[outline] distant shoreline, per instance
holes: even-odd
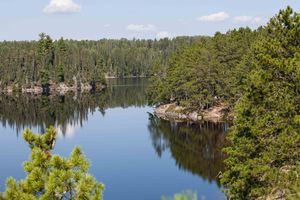
[[[70,86],[64,83],[60,83],[58,84],[53,83],[46,87],[36,84],[32,84],[32,85],[28,87],[15,85],[11,85],[6,87],[2,89],[0,89],[0,94],[12,95],[13,94],[19,93],[26,94],[38,95],[49,94],[58,94],[63,95],[70,92],[80,92],[84,93],[85,92],[97,91],[101,91],[107,86],[100,84],[102,85],[92,86],[91,84],[87,83],[74,84]]]
[[[134,78],[149,78],[149,76],[126,76],[122,77],[112,76],[107,76],[104,78],[109,79],[121,79],[125,78],[123,79]]]

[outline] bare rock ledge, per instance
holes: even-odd
[[[155,107],[154,114],[158,117],[166,120],[183,121],[204,121],[219,122],[228,121],[232,120],[232,114],[229,113],[229,109],[227,105],[221,103],[206,110],[200,111],[202,112],[192,111],[187,111],[184,107],[176,105],[177,104],[173,103],[171,104],[167,104],[161,105],[156,108]]]

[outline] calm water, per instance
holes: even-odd
[[[67,157],[75,145],[80,145],[91,162],[90,173],[107,186],[103,196],[107,200],[158,200],[163,196],[171,196],[182,191],[190,190],[198,194],[199,200],[203,196],[207,199],[225,199],[216,176],[223,168],[224,154],[220,151],[224,144],[226,125],[205,123],[200,124],[172,123],[158,119],[152,115],[153,109],[147,106],[145,91],[147,84],[147,79],[111,80],[107,91],[100,94],[77,94],[62,96],[42,97],[22,96],[14,97],[0,96],[0,190],[4,191],[6,178],[12,176],[18,180],[25,176],[21,163],[28,158],[29,149],[22,139],[22,132],[26,127],[30,127],[36,132],[43,132],[48,125],[55,125],[59,131],[59,138],[54,152]]]

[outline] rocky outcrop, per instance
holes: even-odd
[[[33,86],[29,88],[24,88],[23,86],[22,91],[22,93],[38,94],[41,94],[43,92],[43,88],[39,86]]]
[[[40,85],[36,85],[34,84],[30,86],[24,87],[26,86],[21,87],[21,88],[17,85],[12,86],[8,86],[2,89],[0,89],[0,93],[10,94],[15,93],[19,93],[18,92],[31,94],[38,95],[45,93],[45,92],[51,94],[61,94],[61,95],[65,94],[69,92],[89,92],[93,90],[94,90],[93,86],[91,84],[87,83],[82,83],[78,85],[76,84],[70,86],[64,83],[54,84],[56,83],[51,83],[48,88],[44,88]],[[105,88],[102,84],[100,87],[98,84],[96,89],[100,91]]]
[[[172,104],[167,104],[158,106],[154,111],[154,114],[160,118],[162,118],[167,120],[184,121],[205,121],[218,122],[227,121],[231,119],[232,114],[229,113],[229,110],[227,105],[223,104],[222,103],[200,112],[194,111],[190,111],[181,106],[179,106],[174,103]]]
[[[59,93],[66,93],[70,91],[74,91],[78,89],[74,86],[70,86],[72,87],[66,85],[65,83],[61,83],[55,88],[53,88],[53,91],[55,91]]]
[[[94,88],[88,83],[81,83],[80,91],[84,92],[88,92],[92,90]]]

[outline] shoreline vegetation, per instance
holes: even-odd
[[[253,30],[248,27],[230,30],[225,33],[217,32],[213,37],[178,37],[174,39],[150,40],[125,40],[75,41],[61,39],[53,42],[49,35],[41,34],[39,42],[0,42],[0,90],[10,93],[15,91],[45,93],[53,91],[63,92],[73,90],[86,91],[99,88],[105,84],[105,75],[109,78],[124,77],[151,76],[147,93],[150,105],[159,105],[154,112],[158,117],[170,120],[187,120],[197,121],[204,120],[217,122],[228,119],[233,120],[233,125],[227,136],[228,145],[223,150],[226,155],[224,171],[220,172],[220,179],[226,195],[230,199],[282,199],[300,199],[300,63],[300,13],[288,7],[275,15],[266,25]]]
[[[106,79],[118,78],[141,77],[149,77],[151,74],[151,66],[157,64],[164,65],[170,54],[180,47],[186,45],[192,45],[199,36],[190,37],[188,36],[177,37],[173,39],[148,40],[144,39],[122,39],[118,40],[112,39],[90,40],[72,40],[61,38],[57,40],[53,40],[48,34],[40,33],[38,41],[0,41],[0,92],[12,93],[14,91],[18,91],[26,93],[46,93],[50,91],[62,92],[78,90],[87,91],[97,88],[98,83],[101,86],[105,85]]]
[[[67,93],[72,92],[76,93],[79,92],[83,93],[94,92],[99,92],[104,90],[107,86],[107,81],[110,80],[116,79],[120,79],[120,77],[114,76],[107,76],[106,74],[105,79],[102,83],[94,84],[96,83],[93,84],[89,82],[84,83],[80,83],[78,84],[76,80],[76,77],[73,77],[74,84],[68,84],[64,82],[58,83],[54,83],[56,82],[49,81],[49,85],[45,87],[40,84],[36,83],[34,83],[28,86],[19,86],[18,84],[10,85],[7,86],[3,88],[0,88],[0,94],[4,94],[11,95],[15,93],[30,94],[34,95],[51,94],[58,94],[63,95]],[[123,79],[130,79],[149,78],[146,76],[140,75],[142,76],[125,76],[121,78]]]
[[[220,173],[220,180],[224,187],[225,195],[230,199],[278,199],[282,200],[293,199],[300,199],[300,80],[300,14],[288,6],[270,19],[266,25],[253,30],[249,28],[242,28],[231,30],[225,33],[217,32],[213,37],[201,38],[192,45],[179,48],[168,60],[166,65],[154,65],[148,93],[151,105],[159,105],[155,110],[155,115],[168,120],[188,120],[197,121],[201,120],[216,121],[223,120],[228,117],[234,120],[226,138],[228,145],[222,149],[227,156],[225,160],[225,170]]]

